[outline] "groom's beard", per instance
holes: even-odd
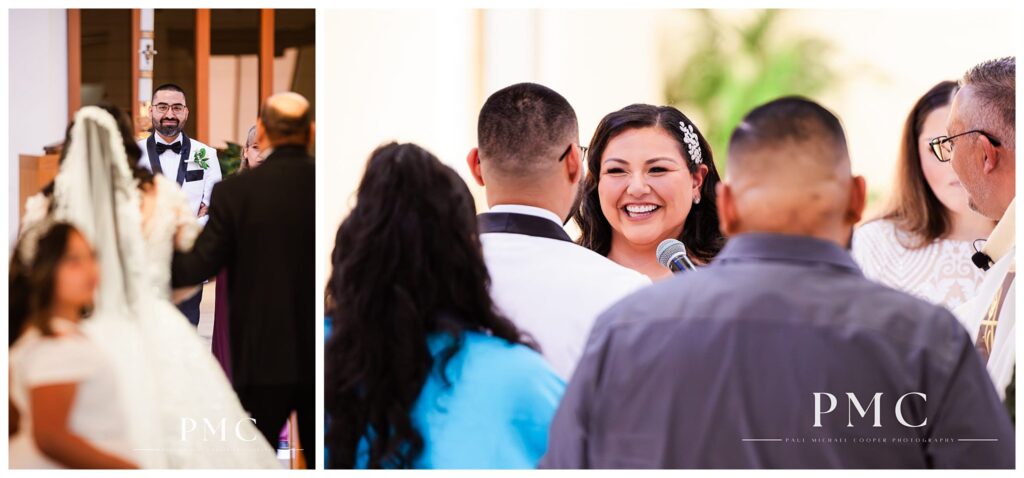
[[[173,137],[178,135],[182,130],[186,121],[174,119],[175,120],[162,119],[159,123],[155,122],[154,123],[156,130],[162,135],[166,137]]]

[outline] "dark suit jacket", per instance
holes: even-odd
[[[314,290],[315,173],[313,160],[302,146],[283,146],[276,148],[260,167],[220,182],[212,192],[208,221],[190,253],[176,253],[172,264],[172,282],[175,287],[194,285],[214,276],[225,266],[228,271],[230,347],[234,387],[301,384],[313,386],[314,380],[314,333],[316,296]]]

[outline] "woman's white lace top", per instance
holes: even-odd
[[[892,221],[880,219],[865,223],[854,232],[852,244],[852,255],[868,278],[939,305],[952,309],[973,297],[984,276],[984,272],[972,263],[971,257],[975,252],[971,242],[939,239],[921,248],[913,249],[906,247],[915,244],[910,234],[898,229]]]

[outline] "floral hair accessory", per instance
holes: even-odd
[[[679,121],[679,126],[684,135],[684,141],[687,146],[688,153],[693,163],[698,165],[702,163],[702,155],[699,143],[699,138],[692,124],[688,125],[683,121]]]

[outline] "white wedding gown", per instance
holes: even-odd
[[[83,331],[107,354],[115,367],[132,449],[125,452],[144,468],[281,468],[273,448],[267,443],[243,409],[225,374],[196,330],[171,302],[170,267],[175,247],[188,250],[200,230],[177,184],[159,175],[154,179],[155,193],[149,197],[145,217],[140,209],[143,199],[128,168],[120,136],[112,116],[97,107],[86,107],[77,112],[67,154],[55,181],[52,210],[44,196],[35,196],[26,205],[24,230],[49,213],[56,220],[72,223],[88,238],[97,252],[101,275],[94,314],[83,322]]]

